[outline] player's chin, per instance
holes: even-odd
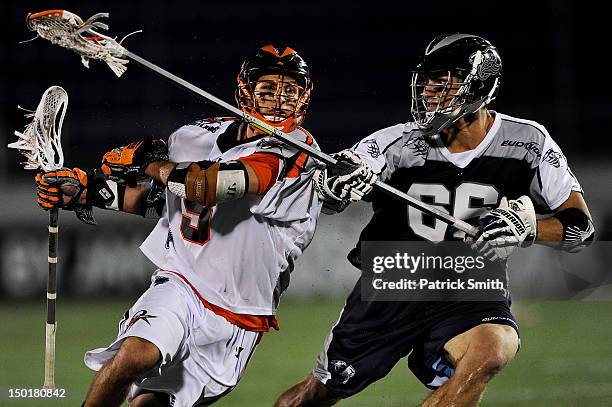
[[[259,113],[263,116],[269,121],[273,123],[276,122],[280,122],[294,115],[296,110],[292,109],[270,109],[260,108]]]

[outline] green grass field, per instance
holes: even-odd
[[[514,310],[522,325],[522,348],[517,357],[491,384],[482,406],[612,406],[612,302],[533,302],[519,304]],[[82,402],[93,374],[82,363],[83,351],[107,344],[115,335],[117,321],[132,301],[127,299],[108,301],[58,301],[57,371],[56,384],[67,391],[67,398],[62,400],[9,399],[8,388],[39,388],[43,378],[44,327],[45,303],[0,303],[1,348],[0,369],[0,406],[78,406]],[[278,316],[283,331],[270,333],[265,337],[250,363],[245,376],[235,391],[216,405],[222,406],[271,406],[277,396],[287,387],[302,379],[311,369],[326,332],[338,316],[341,303],[317,303],[283,303]],[[389,376],[352,398],[339,404],[346,406],[416,406],[429,392],[412,376],[403,359]]]

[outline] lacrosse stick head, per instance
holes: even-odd
[[[88,61],[91,59],[104,61],[118,77],[126,71],[128,60],[123,57],[125,50],[116,40],[96,31],[95,29],[108,30],[108,26],[98,19],[108,17],[108,13],[98,13],[84,21],[77,15],[65,10],[48,10],[36,13],[32,13],[27,16],[26,22],[29,29],[36,32],[38,37],[48,40],[52,43],[71,50],[80,55],[83,64],[88,68]]]
[[[59,86],[52,86],[45,91],[35,112],[25,114],[33,120],[25,128],[23,132],[14,131],[20,139],[7,147],[17,149],[28,160],[22,163],[25,169],[41,169],[45,171],[52,171],[63,167],[64,159],[61,144],[61,130],[68,103],[68,96],[65,90]]]

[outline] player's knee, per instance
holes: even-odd
[[[477,371],[480,375],[488,379],[493,377],[505,367],[509,361],[505,356],[505,355],[500,352],[491,351],[484,355],[479,364]]]
[[[338,402],[340,398],[334,394],[323,384],[310,373],[307,378],[302,382],[296,385],[281,395],[274,405],[274,407],[319,407],[332,406]]]
[[[504,326],[499,326],[487,331],[483,338],[474,348],[475,358],[479,360],[479,372],[486,377],[491,378],[505,367],[514,357],[518,348],[518,336],[515,330],[510,327]]]
[[[112,360],[112,362],[115,366],[115,371],[124,379],[131,380],[154,367],[160,361],[161,354],[158,348],[152,343],[144,339],[136,337],[128,337],[122,343],[119,350]]]

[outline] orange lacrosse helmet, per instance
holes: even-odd
[[[287,133],[292,131],[303,122],[308,107],[313,86],[310,77],[310,71],[305,61],[292,48],[286,47],[279,48],[272,45],[267,45],[260,48],[255,54],[248,57],[244,60],[237,78],[236,100],[242,111],[259,119]]]

